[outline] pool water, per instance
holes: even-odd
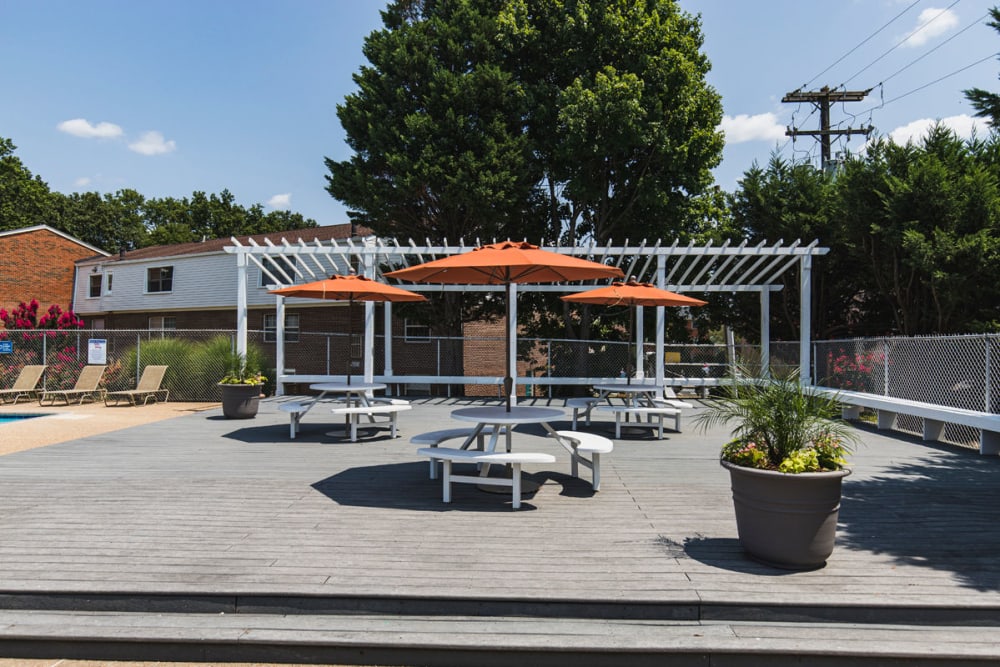
[[[23,421],[24,420],[36,417],[45,416],[40,414],[10,414],[6,415],[0,415],[0,424]]]

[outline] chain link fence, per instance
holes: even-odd
[[[992,366],[1000,357],[1000,335],[971,335],[967,336],[939,336],[900,338],[873,338],[825,341],[814,343],[817,384],[834,388],[868,393],[978,411],[997,413],[1000,376],[992,371]],[[945,427],[944,440],[973,447],[978,447],[979,430],[971,427],[950,424]],[[922,433],[922,423],[918,417],[900,414],[897,418],[897,428],[914,433]]]
[[[227,370],[227,353],[235,349],[235,332],[216,330],[95,330],[73,331],[51,330],[7,330],[0,332],[0,340],[7,341],[9,352],[0,353],[0,386],[9,388],[24,365],[43,364],[47,366],[40,385],[45,390],[71,389],[84,366],[88,365],[92,348],[102,350],[107,368],[100,386],[108,391],[132,390],[146,365],[163,364],[168,366],[162,386],[169,390],[171,399],[179,401],[220,401],[221,394],[217,384]],[[261,346],[262,332],[250,332],[247,344]],[[261,352],[266,359],[273,360],[273,354],[262,347]],[[273,381],[273,371],[269,377]]]
[[[13,330],[0,333],[0,387],[10,387],[24,365],[46,364],[42,384],[45,389],[71,389],[88,358],[93,341],[101,341],[108,367],[102,385],[109,391],[132,389],[146,364],[167,364],[164,386],[176,401],[219,401],[218,381],[226,373],[226,354],[236,348],[235,330]],[[830,340],[814,342],[814,380],[818,385],[993,413],[1000,407],[1000,374],[991,372],[994,360],[1000,359],[1000,335],[978,335]],[[634,366],[635,348],[624,342],[519,338],[518,343],[518,375],[561,380],[622,377]],[[391,372],[397,376],[503,376],[505,339],[498,337],[464,338],[398,338],[393,338]],[[684,378],[720,379],[731,375],[734,364],[750,374],[761,374],[761,347],[752,345],[668,344],[664,348],[664,374],[667,386]],[[297,341],[285,345],[285,369],[303,375],[363,374],[363,334],[301,333]],[[799,367],[798,342],[771,342],[769,367],[774,376]],[[274,392],[275,344],[261,331],[249,331],[247,343],[266,359],[267,393]],[[975,446],[979,432],[969,427],[947,425],[945,440]],[[641,372],[633,371],[633,376],[655,377],[655,344],[644,344]],[[377,336],[373,350],[375,375],[386,374],[383,337]],[[919,418],[899,415],[897,427],[916,433],[923,432]],[[545,392],[557,396],[571,389],[554,383]],[[414,387],[410,391],[431,393],[431,387]]]

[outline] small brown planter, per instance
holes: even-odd
[[[722,465],[730,471],[739,540],[751,558],[766,564],[785,569],[806,570],[823,567],[833,550],[840,505],[842,480],[851,470],[792,474],[741,467],[723,460]]]
[[[247,419],[254,418],[258,411],[262,385],[230,384],[219,383],[222,394],[222,406],[224,417],[231,419]]]

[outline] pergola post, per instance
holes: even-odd
[[[371,301],[364,301],[363,369],[364,383],[372,383],[374,379],[374,321],[375,303]],[[375,280],[374,259],[371,253],[371,247],[366,243],[360,258],[362,273],[367,278]]]
[[[800,366],[799,373],[800,381],[806,385],[811,385],[811,279],[812,257],[810,254],[803,254],[800,260]]]
[[[770,290],[765,288],[760,291],[760,316],[761,372],[762,378],[770,378]]]
[[[645,379],[644,356],[644,308],[638,305],[635,309],[635,330],[632,334],[636,340],[636,347],[634,362],[636,371],[634,376],[638,379]]]
[[[237,252],[237,296],[236,319],[237,328],[236,349],[237,354],[245,355],[247,351],[247,332],[248,327],[247,320],[248,316],[247,301],[247,258],[246,254],[242,252]]]
[[[285,335],[285,299],[280,295],[276,295],[276,341],[275,350],[276,368],[275,373],[279,375],[284,373],[285,363],[285,351],[284,347]],[[276,389],[275,396],[284,396],[283,385],[275,377],[276,385]]]
[[[510,315],[507,324],[508,329],[507,337],[509,365],[506,371],[513,381],[511,385],[510,394],[510,404],[513,406],[517,404],[516,374],[517,364],[516,346],[517,300],[518,287],[517,283],[512,282],[508,284],[508,306]]]
[[[665,359],[664,354],[665,332],[665,306],[656,306],[656,312],[655,335],[655,381],[657,386],[663,386],[665,379]],[[656,285],[661,289],[665,289],[666,271],[665,258],[662,254],[657,256],[656,277]]]

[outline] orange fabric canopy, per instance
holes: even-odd
[[[661,289],[650,283],[640,283],[633,278],[625,282],[615,281],[611,285],[596,289],[560,297],[563,301],[605,305],[654,306],[698,306],[707,305],[705,301]]]
[[[526,242],[515,242],[507,241],[475,248],[468,252],[442,258],[411,267],[386,273],[388,277],[414,282],[460,284],[485,284],[540,283],[605,278],[624,277],[620,268],[546,250]]]
[[[385,284],[360,275],[334,275],[329,278],[299,285],[294,285],[270,291],[270,293],[287,297],[311,298],[318,299],[354,301],[405,302],[427,301],[426,297],[394,286]]]

